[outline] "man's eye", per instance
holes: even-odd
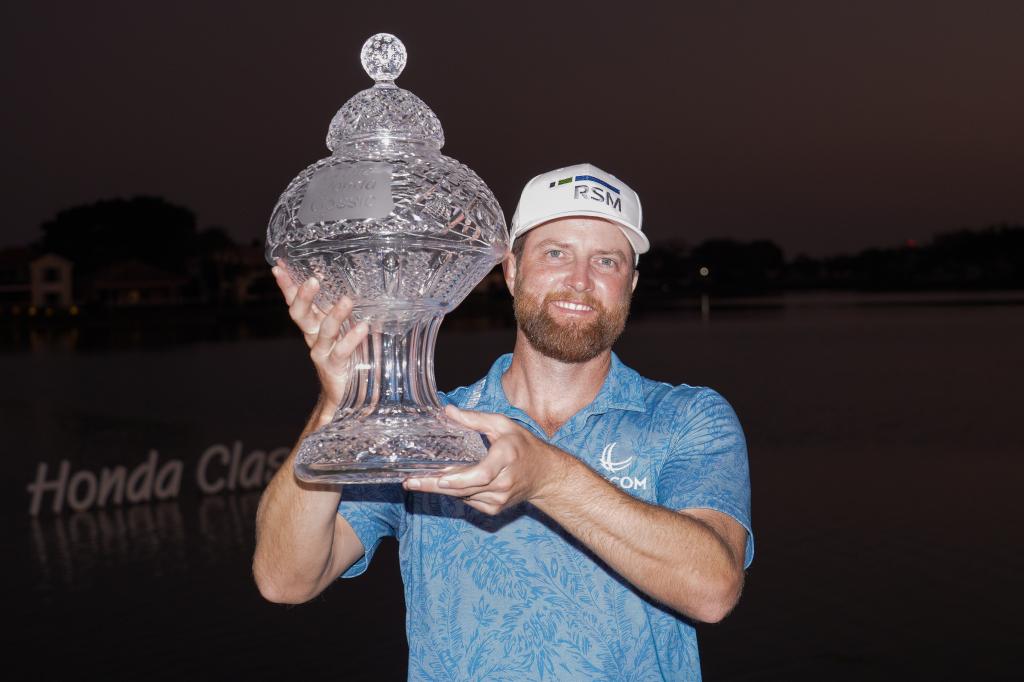
[[[546,252],[548,256],[556,258],[562,255],[563,251],[558,249],[551,249]]]
[[[611,258],[600,258],[599,261],[600,265],[606,267],[613,267],[616,265],[616,261]]]

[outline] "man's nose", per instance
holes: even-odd
[[[588,291],[592,289],[593,283],[591,276],[589,264],[586,260],[577,260],[573,267],[569,280],[569,284],[576,292]]]

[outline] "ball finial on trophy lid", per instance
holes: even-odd
[[[394,35],[387,33],[378,33],[366,40],[361,49],[360,57],[363,67],[369,76],[379,84],[390,85],[401,73],[406,63],[407,53],[404,44]]]

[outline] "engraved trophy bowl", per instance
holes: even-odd
[[[294,282],[300,283],[314,276],[322,283],[314,302],[324,313],[344,294],[354,301],[354,310],[342,333],[360,321],[367,321],[371,333],[352,356],[349,388],[332,421],[302,440],[295,461],[296,476],[306,481],[350,484],[400,481],[408,476],[437,474],[444,468],[475,463],[487,452],[480,435],[445,418],[435,385],[433,359],[436,336],[444,315],[455,308],[508,252],[508,234],[501,209],[490,189],[471,169],[440,153],[445,138],[438,117],[420,98],[393,84],[407,61],[403,43],[390,34],[375,34],[362,45],[361,62],[376,85],[354,95],[336,114],[329,127],[327,145],[333,154],[305,168],[286,188],[271,214],[265,255],[272,264],[279,258]]]

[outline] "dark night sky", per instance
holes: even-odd
[[[359,46],[374,31],[392,31],[405,42],[411,57],[399,85],[418,94],[440,115],[448,140],[444,152],[471,166],[490,184],[510,218],[522,183],[535,173],[586,159],[627,180],[641,195],[651,241],[774,238],[787,252],[820,255],[929,237],[939,231],[1024,218],[1024,2],[809,2],[539,3],[270,3],[166,2],[9,3],[0,13],[4,28],[2,73],[5,216],[0,245],[23,244],[39,235],[38,225],[62,208],[103,198],[155,193],[197,211],[200,226],[223,225],[240,240],[261,237],[276,197],[299,169],[328,154],[323,141],[332,114],[355,92],[371,84],[358,63]]]

